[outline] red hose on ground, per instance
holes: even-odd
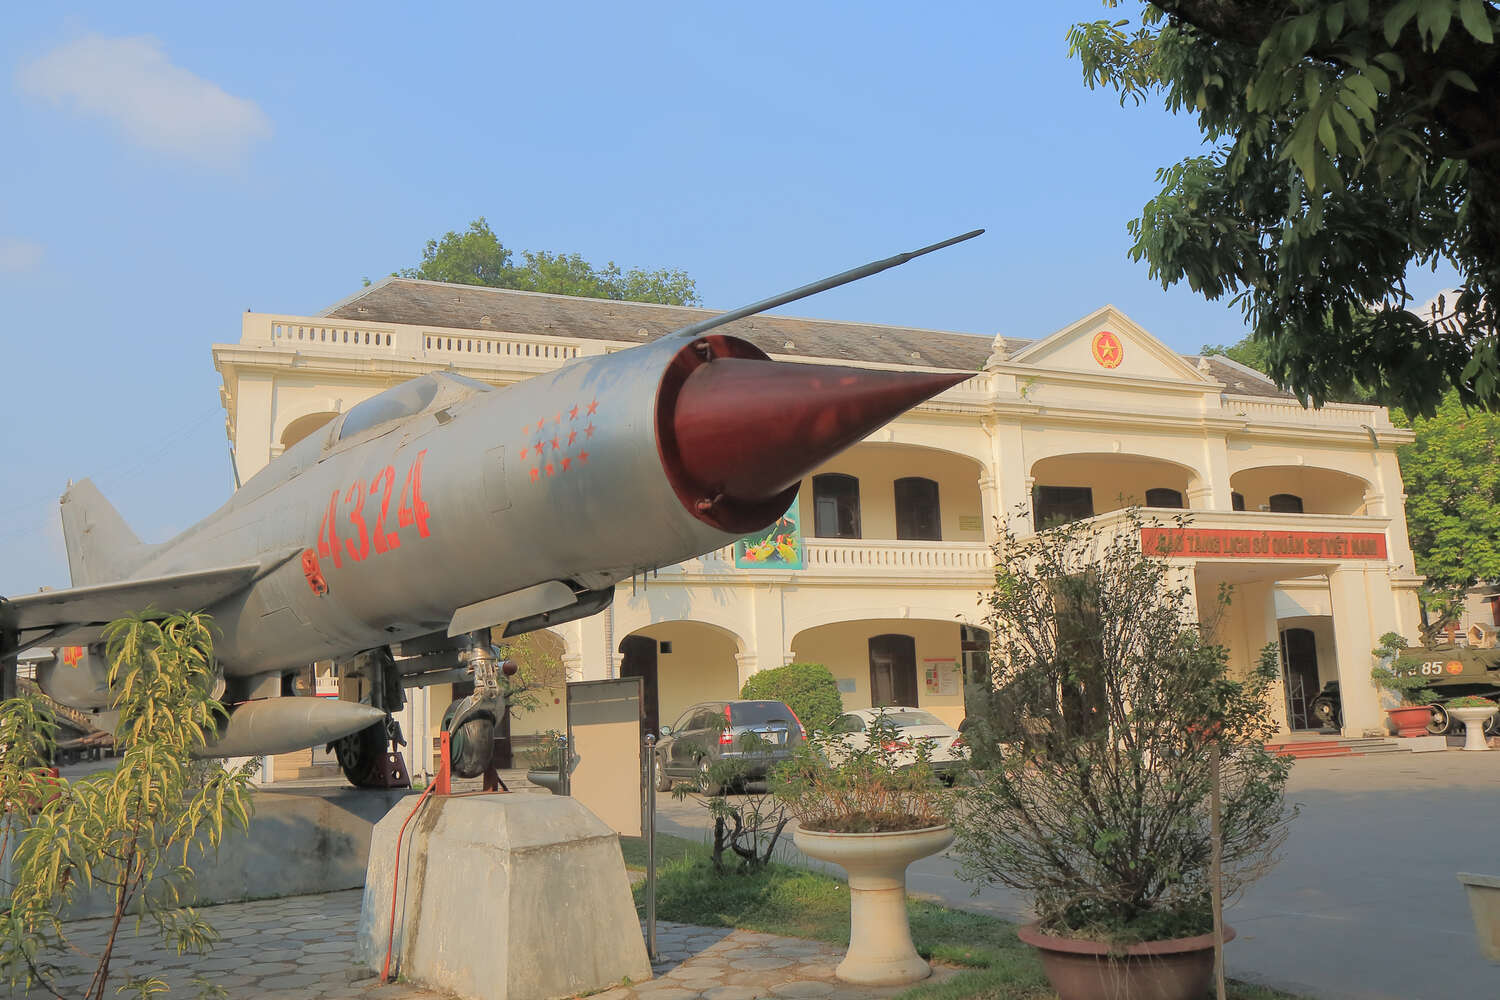
[[[387,951],[381,975],[381,983],[391,982],[389,974],[392,954],[394,931],[394,923],[399,884],[399,864],[402,840],[407,826],[438,783],[434,782],[429,783],[401,827],[398,837],[393,875],[393,883]],[[442,763],[445,769],[446,757]]]

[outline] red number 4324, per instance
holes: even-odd
[[[344,554],[357,563],[373,554],[382,554],[400,547],[400,534],[389,523],[390,506],[396,475],[393,465],[386,465],[367,483],[362,479],[355,480],[346,490],[333,490],[318,533],[317,554],[323,558],[331,558],[335,568],[341,567]],[[400,528],[416,527],[419,538],[429,537],[429,510],[422,497],[421,472],[426,450],[421,450],[407,471],[396,510],[396,526]],[[348,537],[340,539],[339,527],[341,495],[343,511],[347,512]]]

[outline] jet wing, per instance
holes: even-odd
[[[95,632],[105,624],[123,616],[152,609],[166,613],[182,609],[203,609],[242,589],[290,557],[286,557],[225,567],[35,593],[8,599],[0,598],[0,628],[22,632],[22,649],[42,642],[89,641],[78,636],[81,631]]]

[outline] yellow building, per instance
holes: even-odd
[[[956,724],[963,716],[961,665],[986,645],[980,591],[992,582],[990,544],[1002,517],[1023,535],[1034,529],[1022,505],[1046,517],[1093,517],[1115,524],[1127,503],[1192,511],[1191,528],[1166,540],[1202,596],[1229,582],[1237,596],[1219,634],[1237,668],[1246,670],[1264,644],[1281,638],[1287,662],[1280,709],[1290,731],[1317,726],[1306,706],[1328,680],[1341,683],[1346,736],[1384,729],[1369,652],[1384,631],[1417,635],[1417,577],[1408,540],[1395,447],[1412,439],[1381,407],[1337,404],[1308,411],[1257,373],[1222,357],[1181,357],[1108,305],[1047,336],[1030,340],[762,315],[726,327],[783,361],[814,360],[884,368],[971,371],[976,375],[899,419],[804,480],[799,500],[805,566],[798,570],[737,568],[732,547],[620,586],[611,610],[554,630],[570,679],[644,675],[662,722],[698,700],[733,697],[750,673],[796,660],[825,663],[838,677],[846,708],[910,700]],[[314,317],[245,313],[239,342],[214,346],[231,441],[242,480],[341,411],[398,382],[441,367],[503,386],[570,361],[642,343],[708,314],[701,310],[386,278]],[[434,735],[448,692],[420,692],[407,729],[422,746]],[[560,707],[521,719],[524,730],[558,725]]]

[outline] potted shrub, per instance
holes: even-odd
[[[1484,732],[1486,724],[1500,709],[1495,702],[1479,696],[1469,695],[1449,701],[1446,706],[1449,715],[1460,720],[1465,726],[1465,750],[1478,751],[1489,750]]]
[[[558,794],[561,786],[560,768],[563,752],[562,733],[557,730],[547,730],[537,734],[537,743],[520,754],[527,767],[526,777],[528,782],[546,789],[552,794]],[[572,757],[572,766],[576,767],[578,759],[575,753]]]
[[[839,980],[862,985],[898,985],[920,981],[932,972],[912,943],[906,909],[905,872],[911,862],[946,849],[955,837],[945,813],[946,803],[923,746],[915,763],[898,768],[895,751],[897,731],[876,720],[866,747],[838,747],[836,766],[829,766],[831,733],[815,735],[772,775],[772,789],[798,823],[792,840],[804,854],[846,869],[851,899],[851,932],[849,948],[835,972]]]
[[[1380,638],[1380,645],[1371,652],[1377,662],[1370,675],[1377,686],[1394,697],[1398,705],[1384,708],[1399,737],[1408,738],[1428,735],[1428,726],[1433,720],[1433,712],[1429,706],[1438,700],[1438,695],[1430,689],[1429,679],[1420,672],[1421,662],[1402,654],[1409,646],[1404,637],[1394,632],[1387,632]]]
[[[1055,527],[1021,540],[1007,531],[996,546],[996,586],[989,595],[990,677],[971,702],[969,737],[974,767],[953,813],[962,874],[975,882],[1005,885],[1028,894],[1037,920],[1019,931],[1021,939],[1039,950],[1045,971],[1062,1000],[1103,997],[1201,1000],[1212,974],[1215,948],[1210,800],[1216,777],[1221,794],[1222,891],[1227,899],[1268,867],[1292,817],[1282,794],[1292,764],[1265,751],[1275,727],[1266,690],[1280,670],[1276,647],[1268,644],[1255,667],[1231,675],[1224,649],[1209,640],[1217,613],[1201,622],[1197,597],[1178,569],[1141,550],[1143,519],[1131,510],[1121,528],[1078,523]],[[1016,729],[1009,720],[1019,707],[1034,724]],[[1001,748],[991,734],[1002,732],[1012,740]]]

